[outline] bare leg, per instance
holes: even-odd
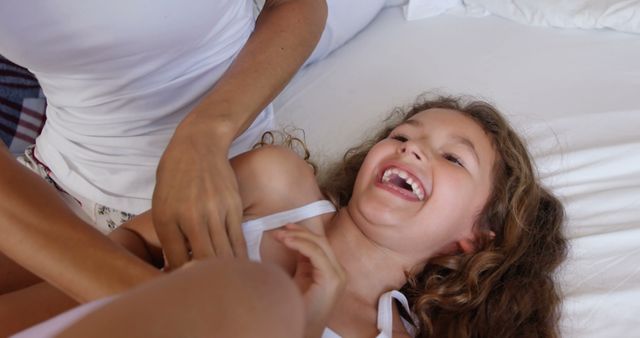
[[[0,337],[5,337],[50,318],[73,307],[78,305],[78,303],[66,295],[49,284],[45,283],[39,283],[12,293],[0,295],[0,331]]]
[[[61,337],[222,337],[302,337],[304,330],[304,309],[302,297],[292,280],[280,269],[274,266],[243,261],[214,259],[191,266],[145,284],[127,293],[82,319],[62,333]]]

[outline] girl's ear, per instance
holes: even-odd
[[[458,249],[459,247],[459,252],[466,253],[470,253],[475,251],[475,244],[473,240],[469,238],[465,238],[460,240],[457,242]]]
[[[474,238],[468,237],[466,237],[456,242],[459,252],[466,253],[471,253],[475,251],[476,249],[476,244]],[[488,233],[491,240],[495,239],[495,233],[489,229]]]

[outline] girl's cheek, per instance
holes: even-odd
[[[464,200],[470,197],[469,195],[472,194],[472,191],[468,177],[450,171],[447,173],[440,173],[436,178],[434,175],[434,190],[437,188],[441,195],[443,195],[450,199],[459,200]]]

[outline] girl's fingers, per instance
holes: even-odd
[[[314,233],[308,229],[304,227],[300,226],[296,224],[292,223],[285,225],[283,230],[280,229],[282,236],[295,236],[303,238],[312,241],[321,247],[325,253],[332,261],[336,261],[336,259],[332,249],[327,241],[325,236]]]
[[[337,274],[341,279],[344,274],[341,267],[337,261],[325,237],[317,235],[302,227],[297,226],[295,227],[289,227],[285,230],[281,230],[276,234],[276,238],[280,240],[284,245],[293,250],[297,251],[308,258],[313,266],[320,270]]]
[[[313,267],[321,271],[327,272],[331,272],[335,270],[335,265],[320,246],[316,243],[303,237],[295,235],[289,235],[282,238],[282,243],[289,248],[298,252],[309,259]]]

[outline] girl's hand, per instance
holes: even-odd
[[[275,238],[288,248],[299,253],[295,274],[293,278],[303,294],[306,306],[306,337],[321,337],[330,314],[339,297],[344,289],[346,282],[346,274],[336,258],[325,236],[316,234],[301,226],[294,224],[289,224],[275,233]]]

